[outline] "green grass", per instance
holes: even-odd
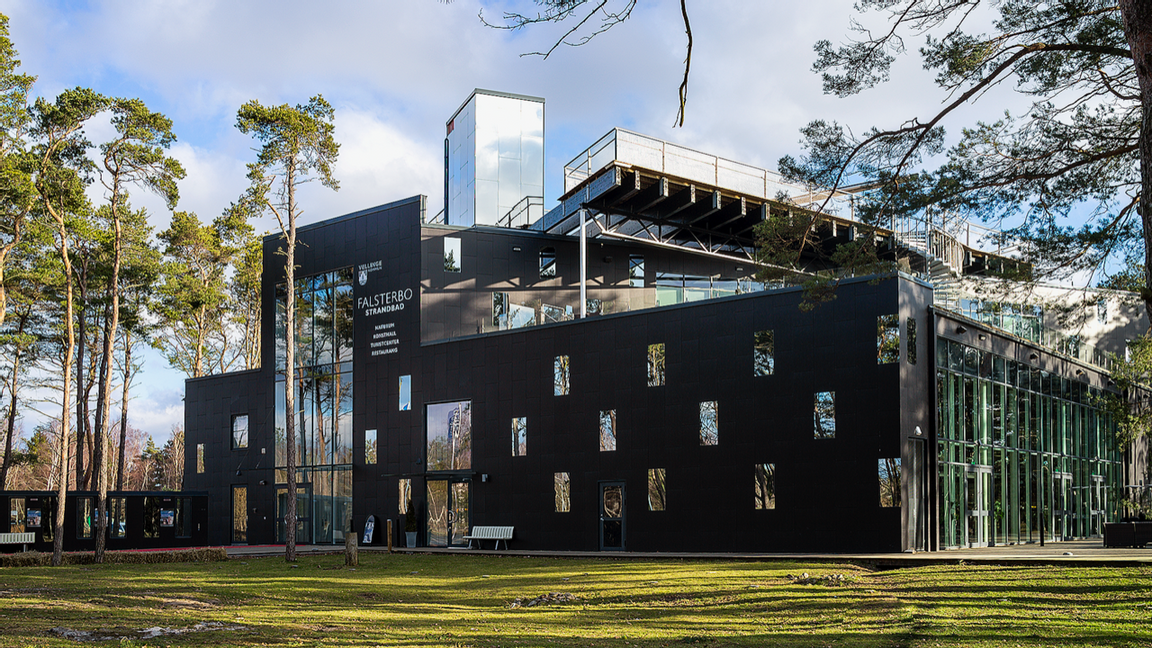
[[[876,572],[858,566],[772,562],[539,559],[469,555],[392,555],[364,552],[360,568],[344,569],[340,555],[303,557],[294,567],[275,557],[208,563],[0,568],[0,646],[632,646],[645,648],[691,646],[1145,646],[1152,645],[1152,568],[938,566]],[[152,627],[188,628],[200,622],[218,622],[244,628],[82,644],[50,634],[53,626],[136,637],[135,631]],[[510,606],[549,593],[571,593],[577,600],[526,607]],[[844,574],[843,585],[799,584],[789,578],[807,572],[811,580],[830,574]]]

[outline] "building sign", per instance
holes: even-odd
[[[386,319],[391,321],[376,321],[369,324],[371,332],[369,342],[370,356],[392,355],[399,352],[400,342],[394,315],[404,310],[414,297],[414,291],[410,288],[387,290],[359,296],[356,301],[359,319],[364,322],[364,318]],[[375,261],[357,266],[358,282],[360,286],[367,286],[370,274],[382,269],[382,261]]]

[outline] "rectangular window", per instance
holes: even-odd
[[[916,320],[913,316],[906,319],[907,343],[906,356],[909,364],[914,366],[917,362],[917,339]]]
[[[245,544],[248,542],[247,533],[248,522],[247,505],[247,487],[242,485],[232,485],[232,523],[233,527],[232,538],[232,544]],[[187,517],[186,511],[184,517]]]
[[[539,257],[539,275],[541,279],[557,277],[556,256],[555,248],[550,247],[545,247],[540,250]]]
[[[1108,304],[1106,298],[1101,298],[1096,302],[1097,316],[1098,323],[1105,324],[1108,322]]]
[[[249,418],[247,414],[232,415],[232,450],[242,449],[246,449],[248,445],[249,423]]]
[[[650,511],[664,511],[666,506],[666,491],[665,468],[655,468],[648,471],[648,506]]]
[[[760,510],[775,509],[774,476],[774,463],[759,463],[755,465],[755,487],[754,491],[755,499],[755,509]]]
[[[516,417],[512,419],[511,431],[512,433],[512,456],[517,457],[526,456],[526,417]]]
[[[885,364],[898,362],[900,349],[899,320],[898,315],[893,314],[877,316],[876,334],[877,364]]]
[[[556,356],[554,364],[554,395],[559,396],[569,395],[570,386],[570,367],[569,356],[565,355]]]
[[[570,512],[570,475],[566,472],[558,472],[554,474],[555,513]]]
[[[407,515],[411,512],[412,488],[412,480],[409,478],[399,478],[398,497],[398,514],[403,515]]]
[[[376,429],[365,430],[365,440],[364,463],[370,465],[376,465],[378,460],[377,457],[378,446]]]
[[[144,537],[150,539],[159,538],[160,526],[161,498],[157,497],[144,497],[143,525]]]
[[[426,405],[426,466],[428,471],[446,471],[467,470],[471,468],[471,400]]]
[[[629,260],[629,287],[642,288],[645,286],[645,274],[644,259],[643,255],[630,255]]]
[[[411,407],[411,375],[404,375],[399,377],[399,411],[410,411]]]
[[[647,366],[648,386],[663,386],[665,383],[665,368],[666,364],[665,349],[664,343],[649,344],[647,356]]]
[[[835,408],[835,392],[816,392],[814,399],[814,439],[834,439],[836,431]]]
[[[700,446],[713,446],[718,445],[718,406],[716,401],[706,401],[700,403],[699,411],[700,417]]]
[[[610,410],[606,411],[600,411],[599,417],[600,439],[600,451],[605,452],[615,451],[617,448],[616,425],[616,410]]]
[[[93,515],[94,508],[92,498],[86,497],[77,498],[77,538],[88,539],[93,537],[93,528],[94,524]]]
[[[445,272],[450,272],[457,273],[461,272],[462,263],[461,262],[461,242],[459,238],[451,237],[444,237],[444,268]]]
[[[9,532],[16,533],[21,533],[26,532],[26,499],[18,497],[9,497],[10,517]]]
[[[774,334],[772,330],[754,332],[754,376],[766,376],[774,374]]]
[[[493,292],[492,326],[499,330],[504,330],[508,328],[508,308],[509,298],[507,293],[499,292]]]
[[[110,537],[116,539],[122,539],[126,537],[126,498],[122,497],[108,499],[109,513],[109,529]]]
[[[202,443],[196,445],[196,470],[197,474],[203,474],[205,471],[204,444]]]
[[[878,460],[878,471],[880,502],[880,507],[901,507],[901,471],[900,458],[886,458]]]

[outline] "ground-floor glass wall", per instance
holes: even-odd
[[[961,547],[1034,542],[1077,538],[1102,535],[1103,522],[1115,517],[1120,491],[1121,471],[1115,424],[1099,405],[1103,392],[1081,381],[1040,370],[1027,364],[940,338],[937,342],[938,479],[940,496],[940,546]]]

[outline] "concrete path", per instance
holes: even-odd
[[[840,554],[814,553],[731,553],[709,552],[584,552],[505,550],[501,551],[451,548],[393,548],[398,553],[505,555],[510,556],[563,558],[593,558],[613,560],[641,559],[656,560],[731,560],[859,563],[888,568],[936,564],[1066,564],[1090,566],[1119,566],[1152,565],[1152,549],[1105,548],[1100,539],[1051,543],[1015,545],[917,553],[862,553]],[[225,546],[230,558],[283,555],[284,545]],[[344,548],[339,545],[297,545],[297,555],[308,555],[342,553]],[[360,547],[361,552],[387,552],[385,547],[374,545]]]

